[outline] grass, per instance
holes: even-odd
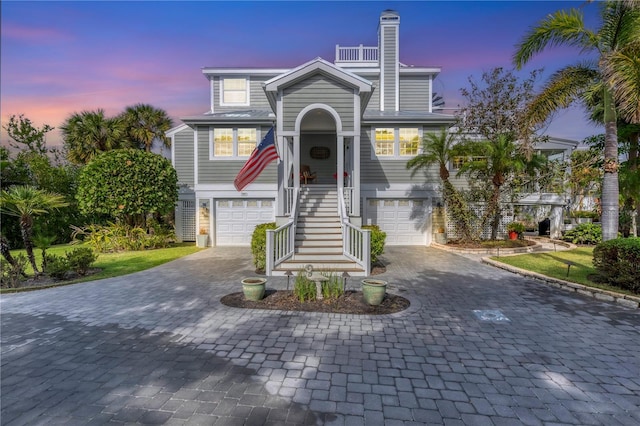
[[[576,249],[556,252],[535,253],[501,257],[491,257],[491,259],[497,261],[519,268],[551,277],[573,282],[587,286],[620,293],[635,295],[632,292],[616,287],[592,281],[590,277],[595,276],[596,272],[592,263],[593,255],[593,247],[581,247]],[[567,272],[568,266],[566,261],[573,262],[569,270],[569,274],[567,277]]]
[[[115,253],[99,253],[98,258],[92,267],[102,269],[98,273],[68,281],[61,282],[63,285],[68,284],[91,281],[125,275],[145,270],[196,252],[202,249],[196,247],[193,243],[179,243],[168,248],[140,251],[131,251]],[[65,252],[70,251],[77,247],[86,246],[82,244],[69,245],[71,244],[65,244],[63,245],[57,245],[47,249],[47,254],[54,254],[60,256],[64,256]],[[40,267],[42,260],[41,249],[35,249],[36,264]],[[26,252],[23,250],[11,250],[12,255],[24,254],[26,257]],[[27,262],[26,273],[33,276],[33,270],[30,264]],[[1,292],[15,291],[17,289],[2,289]],[[25,288],[25,290],[36,289],[36,288]]]

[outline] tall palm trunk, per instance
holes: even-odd
[[[30,263],[34,271],[34,275],[37,276],[39,273],[35,259],[34,253],[34,249],[32,237],[33,231],[33,219],[29,216],[23,216],[20,220],[21,233],[25,247],[26,252]]]
[[[15,261],[10,252],[10,249],[9,244],[5,237],[2,235],[0,235],[0,252],[1,254],[7,261],[11,266],[15,266]]]
[[[605,143],[604,152],[604,174],[602,190],[602,239],[605,241],[617,238],[618,232],[619,211],[618,156],[617,126],[615,108],[612,94],[610,90],[605,89],[604,98]]]

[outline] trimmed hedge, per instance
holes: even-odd
[[[373,264],[377,262],[378,256],[383,253],[387,234],[380,229],[378,225],[363,225],[361,229],[366,229],[370,230],[370,243],[371,263]]]
[[[257,225],[256,226],[253,232],[251,242],[251,248],[254,264],[257,271],[264,272],[266,267],[266,233],[267,229],[276,229],[277,227],[275,222],[270,222]]]
[[[640,293],[640,238],[619,238],[600,243],[594,248],[593,255],[593,263],[601,278],[611,285],[625,289],[635,293]]]

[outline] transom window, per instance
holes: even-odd
[[[221,91],[220,105],[248,105],[249,101],[248,90],[249,86],[248,79],[244,78],[221,78]]]
[[[258,139],[258,130],[255,128],[210,128],[209,135],[211,157],[221,159],[225,158],[230,159],[241,157],[249,157],[257,145]]]
[[[421,128],[376,128],[374,134],[374,157],[397,158],[414,156],[419,153],[421,136]]]

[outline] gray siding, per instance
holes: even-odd
[[[384,55],[382,59],[383,63],[384,95],[384,107],[385,111],[395,111],[396,86],[397,77],[396,73],[396,69],[398,57],[396,44],[398,28],[396,27],[385,27],[383,31]]]
[[[342,121],[343,129],[348,131],[354,129],[354,90],[347,86],[320,74],[317,74],[284,89],[283,104],[284,112],[283,117],[285,130],[294,131],[295,121],[301,110],[307,106],[314,103],[322,103],[333,107],[340,116]]]
[[[194,133],[191,128],[187,128],[174,135],[174,155],[173,162],[178,176],[178,180],[180,184],[194,185]]]
[[[430,103],[429,96],[429,79],[425,76],[402,76],[400,80],[400,110],[419,111],[428,112]]]
[[[264,76],[249,76],[250,84],[250,106],[220,106],[220,81],[221,77],[217,76],[214,77],[214,112],[220,112],[234,111],[245,109],[270,109],[270,107],[264,91],[261,84],[275,76]]]
[[[367,105],[366,111],[380,111],[380,80],[378,76],[374,79],[369,77],[364,77],[373,83],[375,88],[373,89],[373,93]]]
[[[418,172],[412,179],[411,171],[406,169],[406,164],[409,159],[380,160],[372,157],[372,128],[363,128],[361,134],[361,184],[377,184],[381,189],[386,187],[390,184],[403,183],[409,183],[422,184],[426,182],[433,183],[439,182],[438,168],[435,166],[430,167],[426,172]],[[413,125],[407,125],[408,128]]]
[[[247,159],[231,160],[209,160],[209,126],[198,126],[198,184],[226,183],[232,183],[240,169],[245,165]],[[255,183],[277,183],[277,172],[276,161],[274,161],[264,170],[256,180]],[[269,128],[262,128],[261,133],[263,137]]]

